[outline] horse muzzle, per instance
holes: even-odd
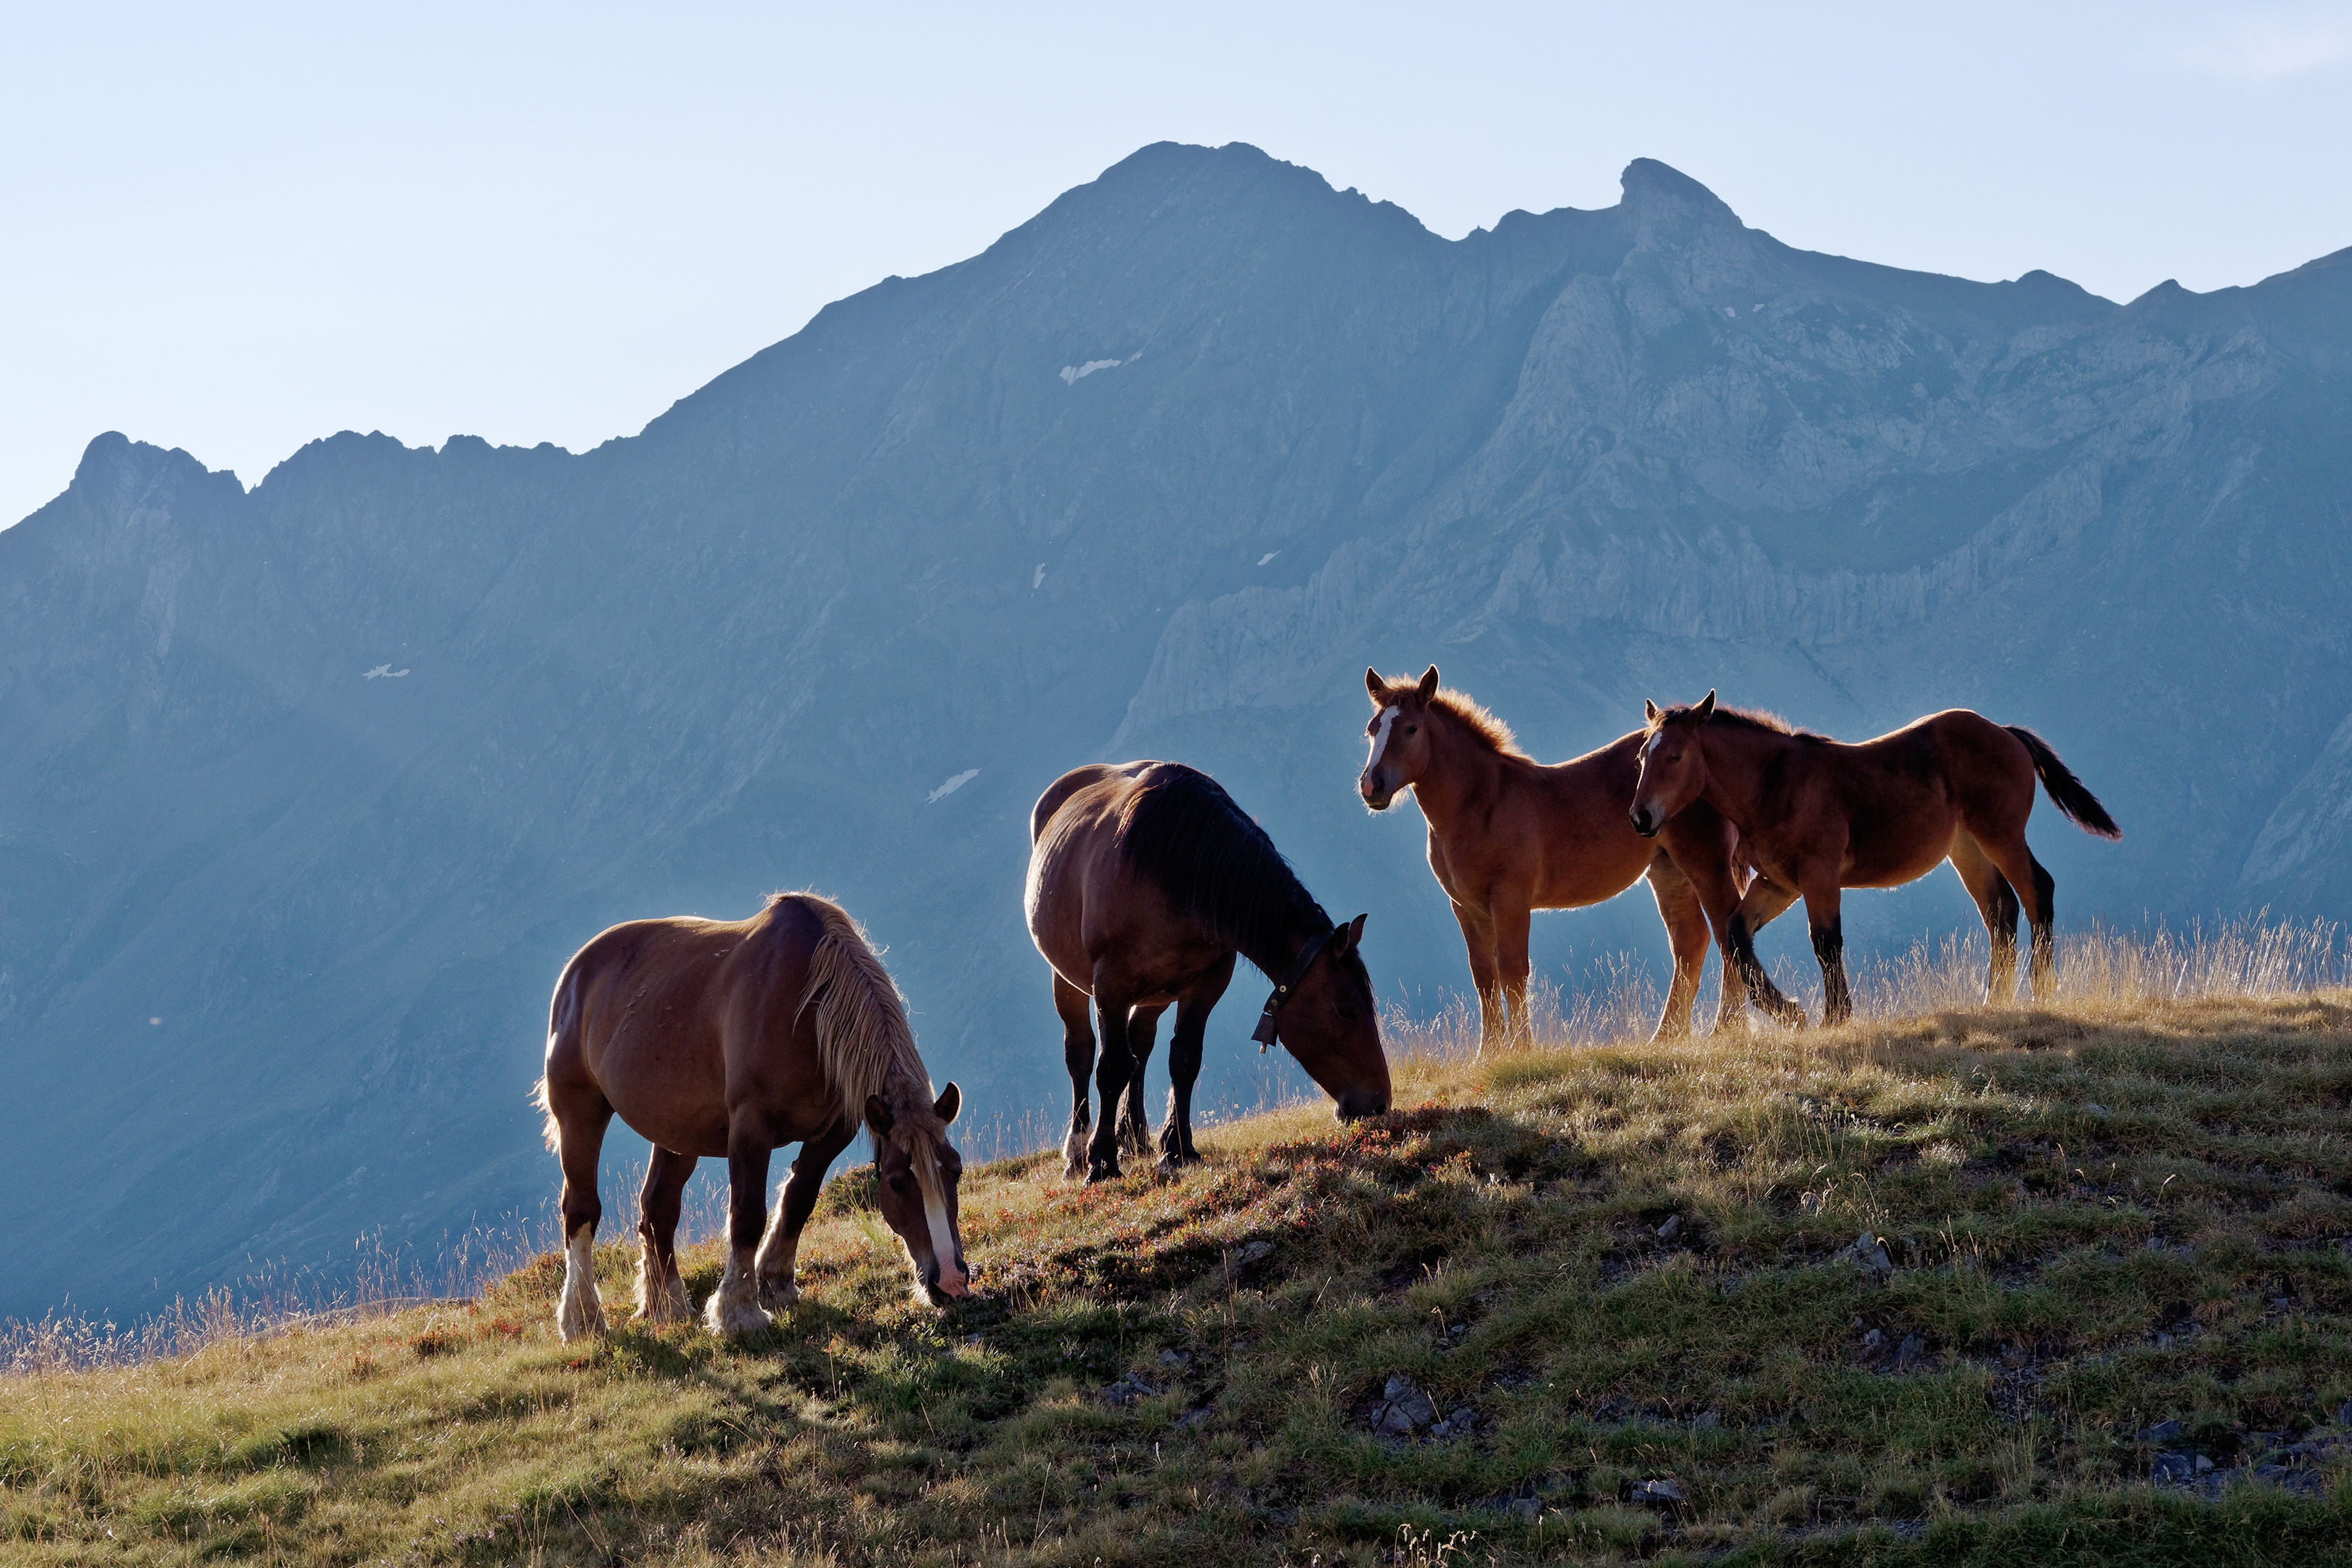
[[[1360,778],[1359,789],[1360,796],[1369,808],[1376,812],[1385,811],[1391,804],[1397,792],[1369,773]]]
[[[1644,807],[1636,805],[1630,813],[1630,824],[1638,836],[1646,838],[1654,837],[1663,826],[1663,822],[1657,819]]]
[[[922,1281],[927,1295],[937,1304],[943,1304],[942,1298],[952,1300],[967,1300],[971,1298],[970,1273],[960,1256],[951,1269],[944,1269],[936,1258],[923,1269]]]
[[[1390,1095],[1351,1092],[1338,1099],[1335,1113],[1338,1120],[1344,1122],[1361,1120],[1384,1114],[1390,1108]]]

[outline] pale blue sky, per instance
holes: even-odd
[[[63,488],[87,439],[111,427],[256,480],[307,439],[351,427],[436,445],[453,432],[580,448],[630,432],[715,374],[796,329],[822,304],[893,273],[914,275],[964,257],[1144,142],[1244,141],[1401,205],[1453,237],[1515,208],[1609,205],[1626,161],[1653,155],[1706,183],[1748,221],[1795,245],[1989,279],[2044,267],[2119,300],[2171,277],[2198,290],[2252,281],[2352,243],[2352,5],[1368,5],[850,7],[37,5],[5,0],[0,38],[0,522],[16,520]]]

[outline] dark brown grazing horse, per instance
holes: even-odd
[[[1636,832],[1656,834],[1685,811],[1704,803],[1737,826],[1744,855],[1758,871],[1732,922],[1726,950],[1760,1005],[1801,1027],[1804,1011],[1775,988],[1755,956],[1753,934],[1802,896],[1824,982],[1824,1022],[1840,1023],[1853,1011],[1843,959],[1841,889],[1899,887],[1948,859],[1978,905],[1991,941],[1987,1000],[2005,1000],[2013,984],[2020,903],[2032,924],[2032,992],[2040,1000],[2053,977],[2053,879],[2031,853],[2025,835],[2037,776],[2061,812],[2091,834],[2113,839],[2122,834],[2104,806],[2033,731],[1997,724],[1970,710],[1947,710],[1858,745],[1795,731],[1772,715],[1717,707],[1712,690],[1700,703],[1661,710],[1652,703],[1631,819]]]
[[[1586,907],[1613,897],[1646,875],[1669,936],[1675,970],[1656,1037],[1686,1036],[1709,944],[1710,925],[1720,941],[1745,888],[1733,858],[1736,834],[1704,804],[1685,810],[1653,842],[1633,831],[1626,816],[1639,772],[1640,731],[1570,762],[1545,766],[1522,753],[1507,726],[1460,691],[1442,689],[1433,665],[1417,680],[1389,681],[1369,668],[1365,679],[1375,711],[1366,729],[1371,752],[1358,784],[1369,807],[1380,812],[1410,787],[1428,826],[1428,859],[1461,927],[1480,1002],[1482,1049],[1525,1029],[1530,911]],[[1736,970],[1727,964],[1718,1023],[1735,1016],[1745,1002]]]
[[[1154,1027],[1169,1005],[1178,1009],[1170,1051],[1171,1108],[1159,1147],[1163,1169],[1196,1160],[1190,1104],[1208,1016],[1232,978],[1237,952],[1278,982],[1255,1038],[1286,1045],[1312,1079],[1335,1099],[1342,1120],[1379,1114],[1390,1108],[1391,1079],[1379,1037],[1372,988],[1358,949],[1365,917],[1337,926],[1305,889],[1265,833],[1212,778],[1180,763],[1150,762],[1081,766],[1059,778],[1035,804],[1025,901],[1032,938],[1051,966],[1075,1102],[1065,1148],[1066,1175],[1095,1181],[1119,1175],[1119,1099],[1124,1089],[1129,1148],[1141,1155],[1152,1150],[1143,1085]],[[1098,1086],[1104,1115],[1089,1143],[1088,1071],[1097,1065],[1089,998],[1101,1026]]]
[[[898,992],[861,931],[839,906],[809,893],[777,894],[751,919],[724,922],[689,917],[627,922],[601,932],[568,962],[553,994],[544,1074],[535,1095],[562,1169],[566,1270],[557,1322],[565,1341],[606,1328],[591,1255],[601,1210],[595,1182],[602,1139],[614,1111],[656,1146],[642,1194],[638,1321],[655,1322],[693,1316],[673,1250],[683,1187],[700,1156],[726,1156],[730,1179],[730,1255],[705,1316],[713,1333],[755,1332],[799,1298],[793,1268],[798,1241],[828,1167],[863,1124],[874,1134],[882,1217],[907,1245],[921,1299],[970,1293],[956,1213],[961,1159],[945,1136],[961,1101],[954,1083],[934,1099]],[[765,1193],[772,1151],[801,1142],[771,1226]]]

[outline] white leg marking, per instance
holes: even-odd
[[[557,1312],[560,1337],[567,1342],[607,1331],[595,1276],[593,1251],[593,1226],[583,1224],[567,1239],[565,1275]]]
[[[772,1316],[759,1305],[755,1255],[751,1247],[730,1247],[729,1258],[721,1281],[705,1309],[705,1320],[711,1332],[723,1336],[743,1335],[761,1332],[772,1325]]]
[[[634,1317],[639,1321],[655,1324],[690,1320],[695,1315],[681,1279],[674,1273],[663,1273],[657,1268],[654,1248],[649,1243],[642,1243],[638,1276],[638,1308]]]
[[[795,1277],[798,1235],[784,1232],[783,1202],[780,1195],[769,1226],[757,1254],[756,1268],[760,1289],[759,1304],[772,1310],[786,1310],[796,1304],[800,1297]]]

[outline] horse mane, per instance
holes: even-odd
[[[787,901],[797,903],[820,921],[824,931],[809,959],[809,977],[795,1015],[815,1008],[819,1055],[842,1113],[863,1123],[867,1097],[880,1095],[901,1128],[944,1139],[945,1128],[933,1105],[929,1074],[918,1052],[903,997],[862,930],[842,907],[812,892],[773,894],[769,910]],[[908,1139],[910,1148],[927,1150],[927,1140]]]
[[[1473,739],[1486,749],[1505,756],[1526,757],[1508,724],[1465,693],[1451,688],[1441,688],[1428,705],[1448,714],[1462,724]],[[1386,682],[1380,706],[1385,709],[1403,698],[1417,694],[1418,683],[1412,679]]]
[[[1778,714],[1764,710],[1738,708],[1717,703],[1706,721],[1745,730],[1771,733],[1803,742],[1818,743],[1829,742],[1832,738],[1814,731],[1798,729]],[[1645,727],[1649,733],[1678,721],[1690,722],[1696,710],[1696,704],[1678,704],[1661,710],[1656,718]]]
[[[1290,933],[1304,925],[1327,930],[1333,924],[1265,832],[1213,778],[1181,763],[1160,763],[1149,771],[1124,807],[1117,832],[1120,859],[1159,889],[1177,909],[1201,921],[1262,969],[1281,963]]]

